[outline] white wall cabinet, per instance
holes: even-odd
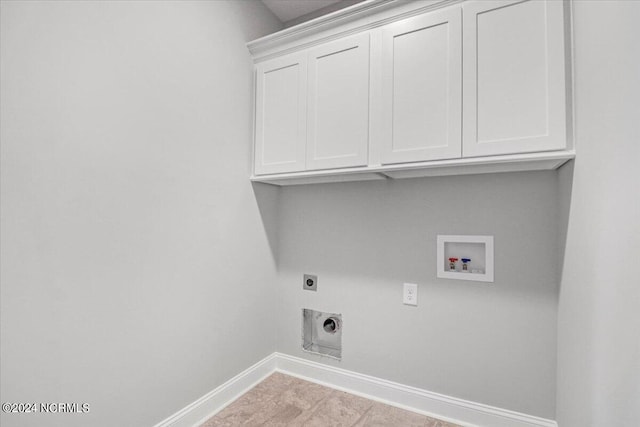
[[[462,55],[461,32],[462,10],[458,7],[410,18],[382,28],[382,108],[383,114],[382,133],[382,163],[387,164],[456,158],[461,157],[462,125]]]
[[[369,33],[356,36],[323,45],[313,49],[309,53],[308,118],[307,153],[307,170],[326,169],[367,165],[369,114]]]
[[[371,0],[345,10],[249,43],[256,65],[256,119],[254,180],[282,185],[300,183],[549,169],[556,168],[575,156],[570,139],[570,113],[567,107],[568,69],[565,34],[568,18],[564,2],[555,0],[469,0],[451,6],[450,1],[390,3],[386,0]]]
[[[565,61],[564,38],[563,1],[520,0],[514,1],[476,1],[463,3],[464,15],[464,134],[463,155],[467,157],[531,152],[563,149],[566,145]]]
[[[306,141],[307,81],[307,59],[305,53],[295,53],[258,64],[256,68],[256,112],[254,164],[255,162],[255,174],[272,174],[305,170]]]

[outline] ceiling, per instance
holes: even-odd
[[[288,22],[300,17],[340,2],[342,0],[262,0],[265,5],[284,23]]]

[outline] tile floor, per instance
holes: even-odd
[[[325,427],[342,426],[401,427],[460,427],[453,424],[397,408],[299,379],[280,373],[274,373],[220,412],[205,422],[201,427],[264,426],[312,426]]]

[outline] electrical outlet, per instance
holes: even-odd
[[[417,306],[418,296],[418,288],[417,284],[408,283],[404,283],[403,292],[403,303],[406,305],[410,305]]]

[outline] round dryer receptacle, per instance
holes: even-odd
[[[331,334],[335,333],[339,330],[340,326],[340,323],[338,319],[333,317],[329,317],[324,321],[323,326],[324,331]]]

